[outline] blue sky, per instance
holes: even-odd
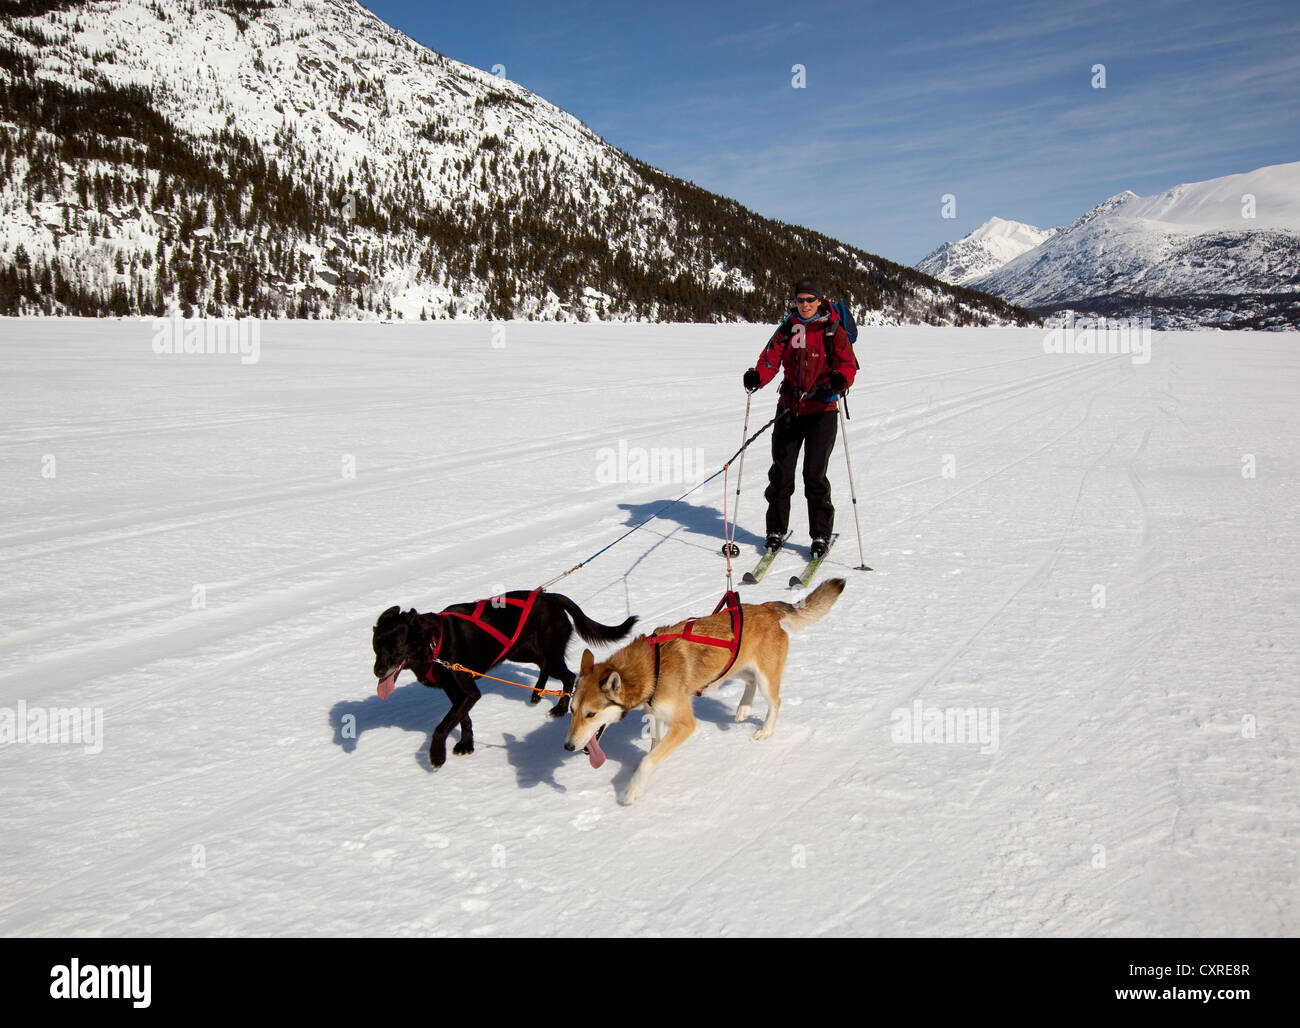
[[[1180,184],[1300,159],[1300,2],[1233,3],[1186,0],[1067,0],[1048,2],[731,3],[526,2],[494,0],[452,4],[394,0],[367,0],[366,6],[414,39],[457,60],[488,70],[500,63],[509,77],[573,114],[612,144],[672,174],[734,199],[767,216],[809,227],[908,265],[995,215],[1047,227],[1066,223],[1124,188],[1146,195]],[[956,218],[942,218],[944,195],[955,196]],[[1096,64],[1105,66],[1105,88],[1093,88]],[[796,63],[805,67],[803,88],[794,87]]]

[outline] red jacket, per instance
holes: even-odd
[[[831,311],[827,319],[804,322],[793,316],[782,323],[766,345],[755,366],[762,388],[783,368],[785,377],[780,390],[779,407],[793,407],[795,415],[836,411],[838,395],[828,383],[832,371],[840,371],[849,387],[854,382],[856,366],[849,340],[835,313]],[[826,337],[832,333],[833,341],[828,348]],[[825,304],[819,309],[825,313]]]

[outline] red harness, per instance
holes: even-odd
[[[539,587],[531,592],[526,599],[503,597],[479,600],[473,612],[469,614],[459,612],[445,611],[439,613],[437,617],[455,617],[468,621],[496,639],[503,647],[499,656],[488,664],[488,669],[502,662],[520,637],[538,596],[543,590]],[[508,637],[483,619],[483,614],[490,602],[499,605],[502,600],[505,605],[522,608],[517,626],[512,636]],[[445,632],[439,632],[438,636],[432,643],[432,653],[426,678],[431,677],[433,665],[438,661]]]
[[[687,642],[700,643],[730,649],[730,659],[720,674],[696,692],[697,696],[702,694],[705,688],[725,678],[737,659],[743,632],[743,611],[738,593],[733,590],[726,592],[712,614],[719,613],[724,607],[731,613],[732,627],[732,638],[728,640],[701,636],[693,633],[692,628],[699,617],[686,620],[681,633],[649,635],[645,641],[651,645],[654,656],[654,688],[656,692],[660,671],[660,645],[674,639],[681,639]]]

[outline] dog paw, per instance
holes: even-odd
[[[738,706],[735,716],[735,721],[739,723],[745,721],[750,715],[751,711],[751,707],[746,705]]]
[[[752,737],[755,741],[770,738],[773,733],[773,729],[768,729],[764,727],[757,730]]]
[[[530,705],[535,705],[541,701],[543,694],[535,690],[530,696],[529,701]]]
[[[440,753],[430,752],[429,757],[431,769],[435,771],[439,770],[446,763],[446,755],[445,750]]]
[[[629,805],[637,801],[643,794],[649,777],[638,770],[633,776],[624,793],[621,801],[624,806]]]
[[[463,740],[454,745],[453,752],[456,755],[461,755],[472,754],[474,750],[473,740]]]
[[[557,718],[567,715],[569,711],[569,699],[566,697],[559,701],[548,713],[548,717]]]

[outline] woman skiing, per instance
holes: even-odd
[[[773,428],[772,459],[767,490],[766,549],[779,549],[787,535],[791,500],[800,449],[804,449],[803,477],[813,559],[825,554],[834,525],[834,508],[826,472],[837,434],[838,398],[854,381],[856,366],[848,336],[835,311],[824,300],[819,279],[806,275],[795,284],[793,309],[766,344],[756,364],[744,374],[743,385],[750,393],[768,384],[781,369],[784,373],[777,404],[781,414]]]

